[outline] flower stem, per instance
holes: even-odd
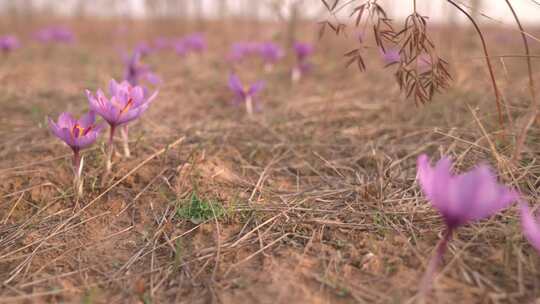
[[[73,165],[74,177],[73,183],[75,196],[77,201],[82,196],[83,192],[83,188],[82,169],[83,164],[82,159],[80,155],[79,150],[74,150],[73,160],[72,165]]]
[[[106,173],[110,173],[112,168],[112,159],[114,151],[114,140],[115,126],[111,126],[110,129],[110,134],[108,144],[108,149],[106,165]]]
[[[435,274],[439,264],[440,264],[448,246],[448,242],[451,240],[453,232],[453,228],[447,228],[443,234],[443,238],[439,241],[437,245],[434,253],[427,267],[420,284],[420,293],[421,297],[425,296],[430,290],[434,280]]]
[[[121,132],[123,143],[124,156],[128,159],[131,155],[129,145],[129,135],[128,125],[126,125],[121,128]]]
[[[253,100],[251,96],[247,96],[245,102],[246,106],[246,110],[249,116],[253,116]]]
[[[301,71],[299,67],[294,67],[296,68],[293,68],[291,76],[292,82],[295,83],[299,82],[301,78]]]

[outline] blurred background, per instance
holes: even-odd
[[[37,15],[49,15],[76,17],[80,18],[89,16],[110,17],[145,18],[170,18],[216,19],[230,17],[268,20],[286,17],[293,13],[306,18],[320,19],[326,17],[326,12],[320,0],[90,0],[0,0],[0,13],[4,15],[2,23],[24,18],[25,22],[31,21],[26,17]],[[512,18],[504,1],[472,0],[456,1],[464,6],[468,7],[478,15],[485,15],[493,18],[490,22],[512,22]],[[422,14],[430,16],[433,21],[442,23],[463,21],[466,20],[450,7],[446,1],[420,0],[418,4],[419,10]],[[511,1],[523,22],[536,23],[540,21],[539,7],[540,3],[534,0]],[[408,15],[412,8],[412,2],[401,0],[383,0],[378,2],[385,7],[392,18],[399,19]],[[343,16],[347,16],[351,9],[343,9]]]

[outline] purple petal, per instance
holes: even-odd
[[[528,205],[525,203],[521,203],[521,219],[523,232],[525,236],[531,245],[540,253],[540,228],[538,220],[530,211]]]
[[[92,145],[96,140],[99,134],[99,132],[94,131],[90,131],[89,133],[83,136],[81,136],[75,139],[74,142],[78,149],[84,149]]]
[[[254,96],[257,94],[264,88],[265,84],[263,81],[259,81],[250,86],[248,93],[249,96]]]
[[[76,121],[69,113],[65,112],[64,112],[62,113],[61,113],[58,119],[58,126],[61,128],[70,128],[70,129],[75,125]]]
[[[229,86],[232,91],[237,95],[240,96],[244,96],[244,91],[243,86],[239,78],[234,74],[230,74],[229,79]]]
[[[85,129],[95,123],[95,112],[93,111],[89,111],[89,112],[82,116],[78,121],[80,125],[83,129]]]

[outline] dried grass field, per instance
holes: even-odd
[[[303,24],[300,39],[316,43],[313,71],[297,84],[290,84],[290,55],[270,73],[264,73],[259,63],[249,61],[234,69],[247,80],[265,79],[266,85],[260,96],[263,110],[248,118],[243,108],[231,107],[227,79],[230,68],[225,57],[231,43],[238,40],[281,38],[275,24],[230,22],[203,24],[210,48],[203,55],[181,58],[169,51],[150,55],[143,60],[163,78],[158,97],[141,119],[130,126],[132,157],[114,156],[112,175],[104,179],[105,135],[85,153],[85,194],[77,203],[74,198],[68,148],[50,134],[46,119],[67,110],[78,115],[88,109],[84,89],[106,88],[110,78],[122,78],[122,63],[117,49],[157,35],[181,35],[196,30],[195,24],[131,23],[129,34],[120,38],[114,33],[115,24],[105,21],[80,21],[71,25],[77,34],[77,43],[67,46],[43,46],[31,42],[0,60],[0,303],[415,303],[421,277],[445,224],[422,194],[416,180],[416,156],[426,152],[435,158],[450,154],[459,172],[486,161],[498,170],[500,180],[517,188],[531,205],[537,204],[540,181],[540,130],[538,122],[532,126],[520,164],[509,163],[515,139],[530,101],[525,60],[518,58],[493,58],[505,105],[505,129],[501,132],[487,71],[478,44],[468,29],[434,28],[432,34],[451,66],[452,86],[424,106],[405,99],[394,79],[392,67],[385,68],[377,51],[368,52],[366,72],[344,67],[343,55],[353,44],[351,39],[327,35],[318,41],[316,24]],[[523,237],[516,205],[493,217],[458,229],[428,297],[427,303],[533,303],[540,295],[540,257]],[[492,55],[523,54],[519,36],[507,28],[488,28],[486,32]],[[540,53],[540,43],[531,40],[532,52]],[[537,58],[535,62],[535,78],[540,81]],[[22,27],[21,33],[32,31]]]

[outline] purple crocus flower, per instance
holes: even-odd
[[[111,97],[109,100],[102,91],[98,90],[95,96],[87,89],[86,92],[89,102],[90,109],[91,109],[104,118],[105,121],[113,128],[117,126],[125,124],[137,118],[148,109],[149,105],[157,95],[157,91],[149,97],[145,96],[145,91],[142,87],[136,86],[132,86],[129,82],[125,81],[121,83],[117,83],[114,79],[110,81],[110,93]]]
[[[82,195],[83,187],[82,172],[83,160],[80,156],[80,151],[92,145],[96,140],[99,135],[102,128],[102,124],[95,124],[95,113],[90,111],[79,119],[75,119],[68,113],[62,113],[56,122],[49,118],[49,127],[52,133],[66,143],[73,151],[73,160],[72,160],[74,175],[74,187],[77,198]]]
[[[74,36],[71,30],[65,27],[61,26],[50,26],[52,27],[47,27],[40,30],[35,33],[35,38],[39,41],[45,43],[55,42],[62,43],[70,43],[74,41]]]
[[[395,48],[391,48],[393,49],[381,50],[383,49],[380,50],[381,56],[384,62],[387,66],[400,62],[401,59],[400,50]]]
[[[76,153],[83,149],[87,148],[95,142],[102,128],[102,125],[95,125],[95,112],[90,111],[79,119],[73,118],[69,113],[65,112],[60,115],[57,122],[56,122],[49,118],[49,127],[52,133],[63,141]]]
[[[247,111],[249,115],[253,115],[254,110],[253,106],[257,96],[260,91],[264,88],[264,82],[260,81],[256,82],[252,85],[244,86],[239,78],[234,74],[230,74],[229,79],[229,87],[236,97],[232,100],[234,105],[238,105],[242,103],[245,103]]]
[[[272,71],[273,67],[274,64],[284,57],[284,53],[281,47],[280,47],[274,43],[270,42],[265,42],[267,43],[261,43],[259,46],[259,53],[263,59],[265,63],[265,70],[268,72]]]
[[[430,167],[428,155],[421,155],[418,159],[418,178],[423,191],[432,204],[441,214],[448,228],[452,230],[464,224],[485,218],[508,206],[512,202],[517,200],[518,196],[516,192],[503,185],[498,184],[495,176],[489,167],[485,165],[481,165],[470,171],[464,174],[455,176],[451,173],[450,169],[452,164],[449,158],[443,158],[436,163],[435,167]]]
[[[521,203],[521,215],[522,229],[525,236],[529,242],[537,251],[540,255],[540,219],[536,216],[530,212],[528,205],[525,203]]]
[[[437,246],[436,251],[427,269],[421,284],[421,292],[425,293],[431,284],[436,268],[445,252],[454,230],[461,225],[486,218],[505,208],[511,203],[519,199],[519,195],[513,190],[498,183],[496,177],[489,167],[485,165],[481,165],[470,171],[460,175],[454,175],[451,171],[452,164],[450,159],[445,157],[438,161],[435,166],[431,167],[428,155],[420,155],[417,161],[417,177],[423,192],[427,198],[442,216],[446,225],[446,230],[443,237]]]
[[[297,59],[298,62],[303,62],[307,60],[309,56],[310,56],[314,53],[314,48],[311,44],[299,42],[295,42],[293,46]]]
[[[0,37],[0,51],[1,51],[6,54],[20,47],[20,45],[19,41],[16,36],[12,35],[5,35],[7,36]]]
[[[108,173],[112,166],[112,156],[114,148],[113,143],[116,128],[125,125],[141,116],[148,108],[151,103],[157,95],[157,91],[147,98],[144,88],[137,86],[133,86],[126,81],[118,83],[113,79],[110,83],[110,99],[108,99],[102,91],[98,90],[95,96],[87,89],[86,92],[89,102],[89,107],[98,114],[110,125],[109,150],[106,169]],[[125,136],[127,137],[127,132]]]
[[[262,43],[259,47],[259,52],[262,57],[266,63],[275,63],[281,59],[282,57],[283,59],[284,54],[283,50],[279,46],[274,43],[270,42],[265,42],[267,43]]]
[[[146,80],[152,84],[157,84],[161,82],[160,78],[150,70],[148,66],[143,64],[140,62],[141,56],[141,51],[136,51],[130,56],[124,56],[125,70],[124,75],[124,79],[129,82],[133,86],[137,86],[142,80]]]
[[[306,74],[310,70],[312,66],[310,62],[308,61],[309,57],[313,54],[314,50],[313,46],[310,44],[298,42],[295,42],[293,46],[297,61],[295,66],[292,71],[292,82],[298,82],[304,74]]]

